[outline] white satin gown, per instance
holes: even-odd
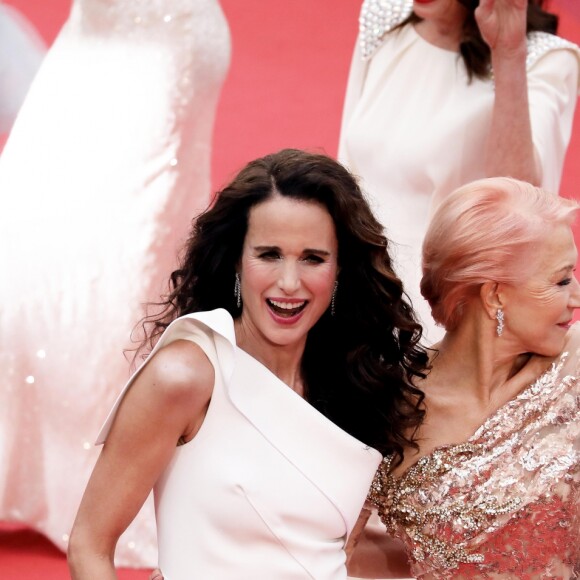
[[[0,163],[0,519],[23,522],[44,533],[58,546],[65,550],[71,525],[99,450],[92,446],[103,419],[131,370],[122,350],[131,346],[131,330],[144,314],[143,303],[158,299],[193,217],[208,205],[211,138],[217,100],[230,61],[230,30],[217,0],[75,0],[68,20],[45,59],[17,119]],[[137,566],[156,564],[154,517],[151,503],[119,542],[117,564]]]
[[[378,465],[382,458],[381,454],[345,432],[303,399],[261,363],[236,345],[233,320],[226,310],[216,310],[186,315],[177,319],[164,332],[152,353],[176,340],[189,340],[200,346],[214,367],[215,381],[210,402],[202,425],[192,440],[176,448],[174,456],[154,488],[159,541],[160,566],[166,580],[346,580],[345,543],[356,522]],[[106,421],[98,442],[104,442],[114,421],[118,407],[133,382],[129,382]]]

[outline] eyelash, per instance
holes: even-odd
[[[268,260],[276,260],[280,259],[280,255],[274,251],[268,251],[258,255],[259,259]],[[303,260],[314,264],[320,264],[326,262],[322,257],[315,255],[309,255],[305,257],[304,256]]]
[[[566,278],[557,283],[560,286],[565,286],[570,284],[572,280],[571,278]]]
[[[310,255],[305,258],[305,260],[313,263],[318,264],[324,263],[325,260],[322,257],[314,255]]]
[[[273,251],[268,251],[259,255],[260,260],[261,259],[268,260],[276,260],[280,258],[279,254],[277,252]]]

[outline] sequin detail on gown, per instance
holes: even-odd
[[[77,507],[99,451],[92,443],[117,393],[130,374],[130,355],[125,357],[122,350],[133,347],[130,332],[144,314],[143,303],[158,300],[194,216],[207,207],[210,197],[210,151],[216,105],[230,59],[229,29],[218,0],[75,0],[69,17],[34,80],[0,160],[0,269],[4,283],[0,287],[0,519],[23,522],[43,533],[64,551]],[[151,501],[118,542],[117,563],[126,566],[150,566],[157,563],[153,506]]]
[[[515,578],[527,580],[577,578],[580,571],[579,535],[580,531],[580,382],[578,378],[578,350],[580,326],[576,324],[570,350],[533,384],[491,416],[466,443],[456,445],[442,446],[422,458],[397,477],[390,475],[392,457],[385,458],[376,474],[369,495],[389,533],[403,540],[410,557],[412,572],[418,579],[444,579]]]

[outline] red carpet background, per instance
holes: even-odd
[[[214,189],[218,188],[248,160],[284,147],[296,147],[320,150],[332,155],[336,155],[342,105],[352,50],[356,36],[360,0],[221,0],[232,33],[232,62],[228,78],[224,86],[216,120],[212,173]],[[67,573],[63,555],[40,536],[27,530],[0,527],[0,577],[21,580],[67,578]],[[4,0],[18,9],[36,26],[49,45],[54,40],[70,9],[70,0]],[[577,112],[572,140],[566,162],[562,191],[565,196],[579,197],[580,177],[580,113]],[[561,15],[561,35],[580,44],[580,0],[554,0],[549,6]],[[134,580],[148,577],[142,572],[126,571],[119,574],[121,579]],[[580,225],[576,238],[580,243]]]

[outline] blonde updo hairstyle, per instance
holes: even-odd
[[[510,284],[516,284],[526,277],[527,269],[533,260],[535,247],[539,245],[552,227],[558,224],[571,224],[578,206],[576,202],[547,192],[542,189],[516,179],[500,177],[479,180],[458,188],[440,204],[433,216],[423,244],[423,277],[421,283],[421,293],[430,304],[433,318],[447,330],[452,330],[458,323],[468,302],[478,295],[482,284],[489,281]]]

